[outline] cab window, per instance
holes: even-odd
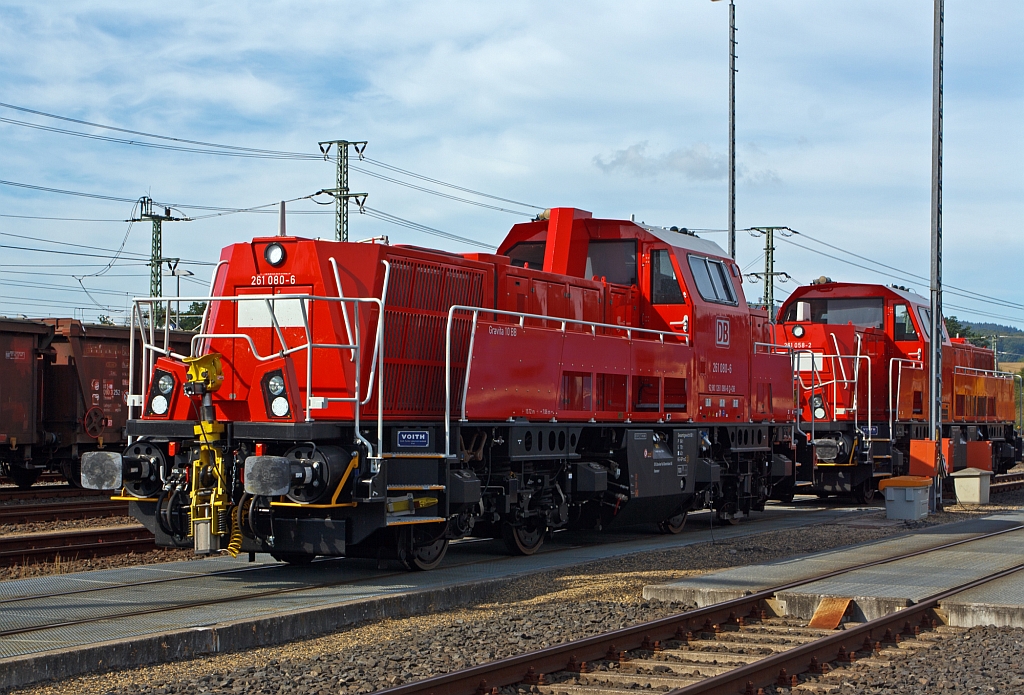
[[[705,301],[735,305],[737,302],[729,273],[722,262],[701,256],[689,255],[688,260],[698,292]]]
[[[635,239],[628,240],[591,240],[588,245],[588,251],[585,278],[604,278],[607,282],[625,285],[637,285],[636,248],[637,244]]]
[[[852,324],[857,327],[882,329],[884,318],[884,298],[871,298],[807,299],[790,304],[784,316],[783,321],[804,321],[809,320],[815,323],[833,325],[843,325]]]
[[[680,304],[684,303],[683,295],[671,261],[669,251],[662,249],[650,251],[650,276],[651,298],[652,304]]]
[[[917,341],[919,337],[914,327],[910,312],[906,304],[897,304],[894,308],[894,341]]]
[[[508,256],[511,260],[511,265],[518,267],[528,267],[532,269],[543,269],[546,242],[520,242],[512,247],[508,252]]]

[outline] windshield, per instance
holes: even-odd
[[[864,328],[883,328],[884,314],[884,299],[880,298],[848,298],[799,300],[788,307],[783,320],[788,321],[808,320],[814,323],[833,325],[843,325],[850,324]]]

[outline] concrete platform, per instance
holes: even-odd
[[[847,573],[776,594],[775,608],[785,615],[809,620],[824,597],[853,598],[851,618],[856,621],[870,620],[906,607],[928,596],[962,585],[991,573],[1013,567],[1024,561],[1024,531],[1016,531],[952,548]],[[1006,529],[1024,524],[1024,512],[1012,512],[936,527],[865,545],[838,549],[806,557],[730,570],[663,585],[651,585],[644,588],[644,598],[708,605],[825,573]],[[1024,627],[1024,575],[1024,570],[1001,580],[963,593],[943,603],[951,625],[963,626],[990,625]]]
[[[1024,570],[985,585],[956,595],[941,604],[950,625],[960,627],[990,626],[1024,628]]]
[[[708,514],[697,514],[679,536],[644,533],[557,533],[541,552],[531,557],[508,557],[499,541],[472,541],[453,544],[441,568],[424,574],[378,568],[372,561],[344,559],[318,562],[308,567],[286,567],[261,556],[256,566],[225,557],[134,568],[0,582],[0,632],[39,627],[43,629],[0,637],[0,688],[71,676],[100,669],[130,667],[210,653],[270,645],[326,633],[363,620],[436,611],[491,599],[515,577],[646,551],[664,550],[712,540]],[[858,519],[875,510],[851,510],[806,503],[795,505],[775,505],[740,525],[713,528],[715,540],[738,538],[768,531]],[[162,612],[126,617],[123,612],[160,607]],[[202,607],[184,605],[205,598],[217,598],[219,603]],[[286,594],[253,596],[277,588]]]

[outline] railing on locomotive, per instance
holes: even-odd
[[[759,348],[770,350],[770,354],[790,354],[795,387],[813,393],[816,389],[824,391],[827,387],[832,386],[833,396],[832,400],[833,408],[836,400],[838,385],[843,384],[848,388],[851,383],[854,387],[854,427],[859,430],[859,408],[856,401],[859,378],[859,365],[862,360],[867,362],[867,389],[868,393],[867,422],[868,436],[865,441],[874,441],[872,414],[873,399],[872,388],[872,361],[869,355],[849,355],[818,353],[808,349],[770,343],[754,342],[755,354]],[[842,366],[842,360],[847,359],[853,360],[855,366],[853,379],[835,379],[836,369],[832,367],[833,378],[827,382],[823,381],[818,371],[816,357],[829,357],[833,364],[837,358]],[[798,358],[802,354],[810,355],[811,385],[807,386],[804,382]],[[807,433],[800,428],[800,417],[799,392],[797,392],[795,429],[807,438]],[[815,424],[817,419],[811,409],[811,432],[809,440],[815,439]],[[845,378],[845,368],[841,369]]]
[[[1017,398],[1015,423],[1015,427],[1024,414],[1024,377],[1020,374],[998,370],[991,370],[962,366],[954,366],[954,374],[960,374],[976,376],[986,376],[994,378],[1011,379],[1017,384]]]
[[[470,373],[471,358],[474,346],[478,318],[480,313],[519,318],[519,328],[526,328],[525,323],[527,319],[560,324],[560,329],[549,329],[538,325],[539,330],[559,330],[564,334],[569,324],[589,327],[592,335],[596,336],[599,328],[625,334],[624,339],[631,342],[635,333],[646,335],[658,336],[659,342],[665,343],[665,336],[682,341],[683,345],[690,346],[690,334],[672,331],[664,331],[582,320],[464,305],[452,305],[449,309],[446,325],[445,344],[445,412],[444,416],[445,436],[445,458],[452,458],[451,446],[452,330],[455,312],[472,314],[470,339],[467,349],[467,366],[463,381],[461,417],[461,422],[466,420],[466,402]]]
[[[900,395],[902,388],[902,377],[904,365],[908,365],[908,369],[924,371],[924,365],[923,361],[915,359],[897,358],[891,358],[888,373],[888,394],[887,405],[889,409],[889,429],[890,437],[892,437],[894,432],[895,420],[898,414],[900,399]],[[894,392],[892,382],[893,366],[898,364],[897,381],[895,392],[895,405],[893,402],[893,396]]]
[[[303,294],[266,295],[134,298],[130,334],[131,350],[134,354],[136,326],[138,327],[143,349],[143,373],[140,393],[134,393],[135,377],[130,372],[129,419],[133,416],[133,406],[141,407],[149,388],[149,378],[158,355],[180,360],[186,357],[169,350],[169,327],[164,327],[165,338],[163,347],[156,345],[156,326],[142,313],[142,306],[149,306],[149,316],[156,316],[161,305],[166,305],[165,314],[174,301],[207,302],[202,331],[193,337],[191,343],[191,357],[202,355],[212,340],[244,340],[257,361],[264,362],[306,350],[306,397],[303,409],[306,422],[314,421],[310,410],[320,409],[330,402],[353,402],[355,436],[366,447],[371,459],[380,460],[383,446],[383,407],[378,407],[378,440],[376,456],[374,445],[362,436],[360,428],[360,411],[365,402],[361,397],[360,368],[355,369],[355,380],[352,397],[325,398],[313,396],[312,354],[317,349],[352,350],[355,363],[361,365],[362,336],[358,317],[360,304],[374,304],[379,309],[375,344],[379,348],[383,342],[382,299],[337,297]],[[215,333],[206,331],[206,317],[213,302],[237,303],[263,301],[267,307],[274,330],[282,346],[281,350],[269,355],[260,355],[250,335],[243,333]],[[312,307],[314,302],[337,303],[346,309],[349,304],[353,306],[355,339],[348,335],[350,343],[313,343],[306,307]],[[289,347],[277,318],[273,301],[283,299],[299,302],[306,343]],[[383,349],[374,350],[374,366],[377,373],[378,402],[383,404],[383,384],[384,380]],[[346,332],[353,330],[346,325]]]

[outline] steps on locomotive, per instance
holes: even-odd
[[[443,517],[421,517],[406,515],[398,515],[390,514],[386,516],[386,526],[396,526],[446,522],[449,521]]]

